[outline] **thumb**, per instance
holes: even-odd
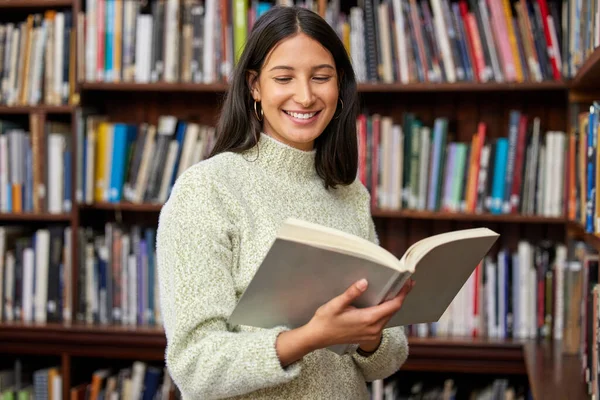
[[[359,297],[368,287],[368,283],[366,279],[361,279],[350,286],[345,292],[333,299],[334,306],[336,309],[341,310],[351,305],[353,301]]]

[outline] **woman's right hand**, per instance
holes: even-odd
[[[282,366],[285,367],[315,350],[328,347],[337,344],[356,344],[377,342],[381,336],[382,331],[389,320],[401,307],[406,296],[410,291],[415,283],[411,280],[408,281],[397,296],[376,306],[359,309],[350,305],[367,289],[367,283],[364,279],[350,286],[345,292],[319,307],[309,322],[301,327],[288,331],[282,332],[278,337],[276,343],[276,351]]]
[[[409,292],[413,285],[413,281],[409,280],[399,294],[394,298],[375,306],[359,309],[351,305],[367,288],[368,282],[363,279],[350,286],[345,292],[326,303],[319,308],[305,327],[308,334],[315,348],[325,348],[332,345],[340,344],[372,342],[379,340],[382,331],[389,320],[402,306],[404,299]]]

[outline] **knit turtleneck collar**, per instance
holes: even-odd
[[[262,132],[259,138],[258,145],[249,150],[246,159],[255,161],[265,168],[279,175],[285,175],[302,179],[308,179],[317,176],[315,164],[316,149],[308,151],[297,149],[282,142]]]

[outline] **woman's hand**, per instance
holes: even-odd
[[[315,313],[312,319],[302,327],[281,333],[277,338],[276,349],[281,365],[285,367],[301,358],[305,355],[315,350],[328,347],[332,345],[357,343],[362,350],[369,352],[376,350],[379,345],[383,329],[390,319],[401,307],[406,296],[414,285],[414,281],[410,280],[406,283],[397,296],[376,306],[360,309],[351,305],[368,287],[366,280],[361,280],[352,285],[343,293],[321,306]]]
[[[324,348],[335,344],[358,343],[363,350],[372,351],[377,348],[381,339],[382,331],[391,318],[401,307],[406,296],[414,285],[414,281],[409,280],[396,297],[373,307],[359,309],[351,305],[367,288],[367,280],[361,280],[354,284],[343,293],[319,308],[307,326],[308,330],[314,341],[316,348]]]

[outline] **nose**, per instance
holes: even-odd
[[[297,85],[296,92],[295,101],[301,105],[305,108],[308,108],[314,101],[314,94],[311,87],[310,82],[302,82]]]

